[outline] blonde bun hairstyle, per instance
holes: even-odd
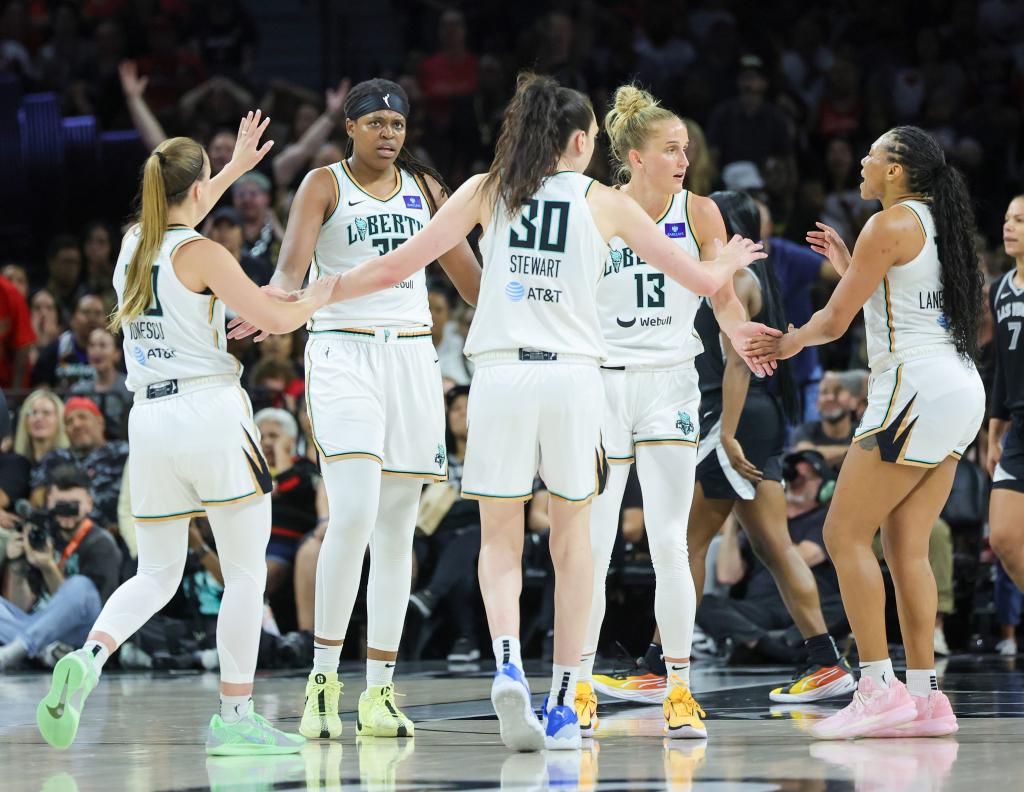
[[[676,114],[661,106],[651,94],[635,85],[624,85],[616,89],[612,103],[612,107],[605,117],[605,128],[609,138],[616,180],[623,184],[630,180],[629,151],[641,149],[654,131],[654,126],[660,122],[677,118]]]

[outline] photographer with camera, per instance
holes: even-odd
[[[78,468],[68,466],[55,469],[46,496],[46,509],[41,511],[19,508],[22,519],[21,531],[9,541],[6,549],[0,613],[0,671],[18,666],[25,658],[37,658],[52,666],[65,650],[64,645],[78,646],[82,644],[103,603],[117,586],[121,555],[111,535],[88,517],[94,507],[89,476]]]

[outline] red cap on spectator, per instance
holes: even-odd
[[[66,401],[64,411],[66,416],[75,410],[79,410],[83,409],[91,412],[98,417],[102,418],[102,414],[95,402],[88,398],[81,396],[73,396]]]

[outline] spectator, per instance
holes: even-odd
[[[138,60],[138,71],[149,79],[150,105],[157,116],[173,111],[178,101],[190,89],[204,82],[205,71],[198,57],[180,44],[178,32],[173,21],[165,15],[151,17],[145,29],[146,54]]]
[[[89,363],[87,348],[92,331],[105,325],[106,315],[102,299],[96,295],[86,294],[77,299],[70,323],[70,328],[49,345],[41,350],[32,373],[32,386],[46,385],[57,388],[67,389],[79,381],[92,379],[95,373]]]
[[[773,235],[772,213],[764,202],[758,201],[762,221],[761,238],[768,256],[768,263],[775,271],[780,283],[787,321],[798,327],[806,323],[813,313],[812,288],[821,281],[834,283],[838,281],[839,275],[829,261],[806,247]],[[812,420],[817,417],[816,404],[818,382],[822,376],[817,348],[806,348],[790,360],[791,370],[801,396],[804,420]]]
[[[13,536],[13,531],[18,527],[14,511],[16,502],[29,496],[28,484],[32,465],[26,457],[11,450],[12,444],[7,404],[4,395],[0,391],[0,421],[5,419],[6,428],[0,431],[0,559],[6,540]]]
[[[441,376],[450,379],[457,385],[468,385],[471,377],[469,363],[463,354],[464,338],[458,334],[455,323],[450,321],[451,311],[451,299],[447,290],[440,287],[432,287],[428,293],[428,300],[432,321],[432,338],[439,360]]]
[[[147,77],[139,76],[137,64],[133,61],[125,61],[119,64],[118,73],[128,112],[146,150],[151,151],[168,138],[162,127],[143,97],[148,81]],[[212,166],[213,158],[212,149],[209,153],[211,160],[211,170],[216,173]]]
[[[717,177],[715,165],[703,130],[697,122],[688,118],[683,119],[688,133],[689,143],[686,153],[689,164],[685,175],[687,188],[697,195],[704,196],[710,195]]]
[[[719,582],[728,585],[744,584],[739,598],[725,598],[714,593],[705,595],[697,612],[697,625],[720,644],[728,639],[765,659],[787,663],[800,661],[804,650],[800,634],[783,601],[771,573],[757,558],[735,521],[728,521],[716,561],[716,576]],[[803,451],[787,455],[784,459],[788,526],[792,542],[814,574],[826,623],[831,629],[844,620],[844,613],[835,569],[826,551],[823,532],[828,500],[833,484],[833,474],[822,456],[813,451]]]
[[[82,258],[77,239],[69,235],[64,234],[54,237],[49,246],[47,256],[47,264],[48,280],[45,288],[55,297],[62,320],[70,316],[75,306],[75,297],[80,283],[82,268]]]
[[[410,612],[429,620],[443,604],[455,630],[454,641],[448,654],[449,662],[472,662],[480,659],[479,642],[475,626],[480,598],[475,572],[480,546],[480,515],[478,501],[461,498],[462,471],[468,432],[467,417],[468,387],[455,387],[447,395],[447,417],[448,481],[428,484],[423,493],[417,527],[422,537],[417,543],[417,556],[422,566],[429,557],[432,571],[428,580],[410,595]]]
[[[238,211],[232,207],[226,206],[214,211],[207,234],[211,240],[224,246],[239,262],[243,270],[250,279],[259,286],[267,285],[274,272],[274,268],[267,257],[256,257],[243,253],[243,235],[241,218]]]
[[[296,179],[304,175],[305,169],[312,169],[319,166],[313,159],[323,160],[329,136],[344,123],[343,107],[350,83],[346,78],[334,89],[328,88],[325,99],[326,109],[324,113],[315,119],[301,135],[297,135],[291,143],[274,158],[272,165],[275,184],[280,188],[297,188]],[[332,149],[327,164],[341,160],[342,155],[335,157]]]
[[[3,266],[1,274],[13,284],[23,298],[28,299],[29,289],[29,279],[25,267],[20,264],[11,262]]]
[[[239,0],[210,0],[197,6],[198,14],[196,37],[200,55],[205,66],[211,73],[225,75],[237,80],[244,80],[249,77],[255,50],[259,37],[259,33],[250,15]]]
[[[82,241],[82,250],[84,254],[85,274],[85,281],[79,288],[79,296],[86,294],[94,294],[100,296],[103,301],[106,312],[111,313],[117,305],[117,298],[113,286],[113,277],[115,262],[115,255],[113,237],[110,229],[103,221],[94,221],[87,226]]]
[[[418,77],[425,101],[427,125],[430,133],[446,155],[438,159],[438,167],[457,182],[468,176],[469,157],[472,153],[472,143],[477,131],[473,126],[470,100],[479,88],[479,61],[466,47],[466,26],[463,14],[454,8],[441,13],[438,32],[440,48],[437,53],[425,59],[420,66]]]
[[[293,413],[297,402],[297,394],[301,394],[304,388],[304,382],[297,376],[294,364],[289,360],[283,360],[275,358],[267,358],[258,363],[253,371],[250,383],[250,395],[254,409],[258,411],[268,407],[283,408]]]
[[[72,394],[86,397],[98,405],[104,417],[106,440],[127,439],[127,416],[132,404],[132,395],[126,387],[126,376],[121,370],[122,351],[117,339],[105,326],[92,331],[89,337],[88,360],[94,371],[94,378],[81,380],[70,389]]]
[[[45,506],[52,518],[38,520],[36,532],[26,523],[21,534],[8,542],[0,612],[0,671],[17,667],[25,658],[37,658],[51,666],[64,654],[83,643],[104,602],[117,586],[120,561],[120,553],[111,535],[90,519],[93,503],[88,475],[74,467],[56,469],[45,498]]]
[[[0,388],[23,388],[28,384],[31,368],[30,357],[37,339],[32,327],[31,316],[25,298],[15,284],[5,277],[0,276]]]
[[[67,449],[69,444],[64,421],[64,405],[60,398],[50,390],[44,388],[32,392],[24,401],[20,410],[14,440],[14,452],[28,460],[33,469],[52,451],[58,449]]]
[[[296,455],[298,424],[290,413],[282,409],[266,408],[255,414],[255,422],[260,432],[262,451],[274,479],[274,488],[272,492],[272,530],[267,552],[268,579],[266,589],[268,595],[272,595],[291,582],[296,553],[304,538],[318,526],[316,498],[320,478],[317,466],[309,460]]]
[[[232,190],[233,204],[240,218],[243,234],[242,255],[264,260],[272,266],[276,265],[277,257],[283,235],[283,229],[271,207],[272,187],[269,177],[257,171],[252,171],[239,178],[234,184]]]
[[[792,445],[795,451],[814,450],[821,454],[832,467],[840,467],[851,445],[856,427],[851,412],[847,407],[852,397],[844,390],[839,374],[835,372],[827,372],[820,382],[817,401],[817,407],[820,418],[803,424],[797,428],[792,437]]]
[[[867,401],[869,378],[869,371],[857,369],[838,373],[842,388],[841,395],[841,405],[851,414],[854,424],[859,424],[867,407]]]
[[[73,396],[67,400],[64,411],[64,420],[70,445],[66,448],[58,448],[45,455],[32,473],[31,482],[34,502],[41,503],[47,488],[53,480],[58,468],[69,465],[76,466],[87,472],[92,485],[92,519],[104,527],[117,525],[117,507],[128,450],[127,442],[118,440],[106,443],[104,437],[104,418],[98,406],[90,399],[80,396]]]
[[[822,138],[842,137],[857,138],[861,130],[863,110],[861,103],[859,89],[859,72],[854,64],[846,60],[837,60],[829,72],[826,90],[820,107],[816,132]]]
[[[51,292],[44,288],[35,292],[30,301],[30,319],[33,331],[36,337],[36,341],[30,352],[30,362],[33,370],[41,351],[57,340],[61,333],[63,328],[56,300]]]
[[[876,202],[861,199],[859,187],[859,163],[856,162],[850,142],[840,137],[829,141],[826,151],[827,190],[821,215],[821,221],[833,227],[851,250],[866,220],[876,209]],[[806,229],[795,229],[796,233],[802,235]]]
[[[768,83],[761,58],[755,55],[746,55],[740,59],[740,69],[737,79],[738,97],[722,102],[712,113],[706,131],[715,161],[720,168],[735,161],[753,161],[762,171],[770,158],[789,160],[794,152],[791,124],[784,111],[767,100]],[[750,129],[758,129],[758,135],[749,134]]]

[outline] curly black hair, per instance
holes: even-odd
[[[907,186],[910,191],[922,194],[929,201],[935,225],[942,289],[943,310],[948,324],[948,331],[957,350],[963,356],[977,357],[977,334],[983,308],[983,276],[979,268],[974,241],[976,231],[974,211],[965,181],[958,170],[946,162],[942,148],[936,140],[922,129],[912,126],[898,126],[888,132],[889,143],[888,150],[891,161],[902,165],[907,174]]]
[[[399,95],[407,106],[411,106],[406,91],[395,82],[380,78],[373,78],[359,83],[352,87],[345,100],[344,110],[346,118],[351,117],[350,112],[366,95],[375,93]],[[417,159],[404,145],[395,159],[398,167],[422,181],[426,175],[436,180],[445,196],[451,195],[451,191],[441,176],[436,170]],[[350,137],[346,142],[345,158],[351,157],[354,145]],[[433,202],[428,193],[428,201]]]

